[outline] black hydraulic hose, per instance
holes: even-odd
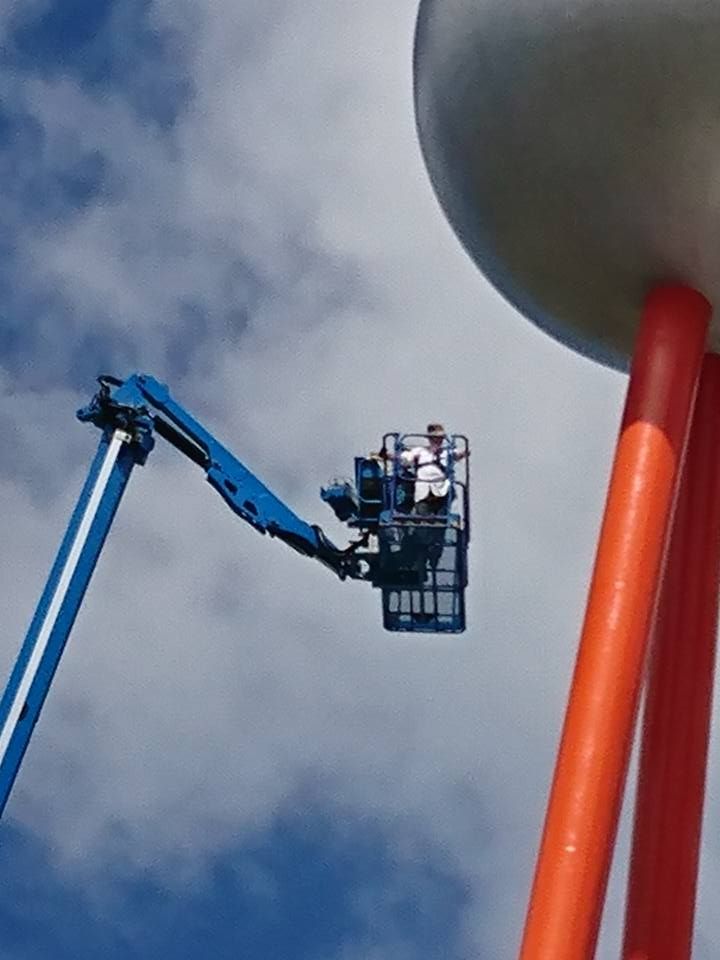
[[[175,447],[192,461],[207,471],[211,461],[205,451],[189,438],[157,415],[153,420],[156,432]]]

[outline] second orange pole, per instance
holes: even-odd
[[[720,572],[720,356],[708,355],[704,362],[660,602],[647,687],[623,955],[626,960],[689,960],[691,952],[712,696]]]
[[[681,286],[669,285],[656,288],[647,299],[640,326],[589,597],[519,960],[590,960],[594,955],[626,774],[650,627],[653,619],[668,530],[712,308],[699,293]]]

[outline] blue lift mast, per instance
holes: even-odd
[[[94,423],[102,432],[101,441],[25,639],[0,702],[0,816],[3,811],[90,580],[133,468],[145,463],[158,434],[204,470],[208,481],[233,511],[260,532],[280,539],[300,553],[319,560],[341,579],[363,579],[382,589],[384,626],[392,630],[457,633],[465,628],[464,591],[467,581],[466,553],[469,530],[466,518],[467,486],[462,484],[461,512],[420,522],[396,507],[398,480],[395,471],[382,470],[373,458],[356,458],[356,479],[359,492],[336,486],[322,492],[338,516],[360,532],[360,538],[345,548],[336,548],[319,527],[304,522],[173,399],[166,385],[147,375],[135,374],[124,381],[100,376],[98,393],[76,414],[81,421]],[[375,493],[368,499],[367,473],[375,484]],[[423,598],[423,608],[418,612],[412,598],[413,594]],[[346,510],[343,501],[347,493],[353,504]],[[403,556],[413,556],[410,564],[399,561]],[[390,435],[398,445],[400,435]]]

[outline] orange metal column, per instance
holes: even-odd
[[[643,738],[635,816],[623,958],[627,960],[689,960],[691,952],[714,666],[720,569],[720,356],[708,355],[703,366],[653,642],[645,706]]]
[[[652,622],[671,512],[701,365],[711,307],[700,294],[683,286],[656,287],[647,299],[639,332],[584,624],[549,803],[520,956],[521,960],[590,960],[594,955],[627,767],[650,626]]]

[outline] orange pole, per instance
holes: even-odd
[[[656,625],[647,686],[623,954],[624,960],[689,960],[691,952],[712,696],[720,573],[720,356],[708,355],[703,366]]]
[[[700,294],[683,286],[656,287],[647,299],[641,321],[588,602],[519,960],[590,960],[594,956],[625,779],[650,626],[652,622],[670,518],[701,364],[711,307]]]

